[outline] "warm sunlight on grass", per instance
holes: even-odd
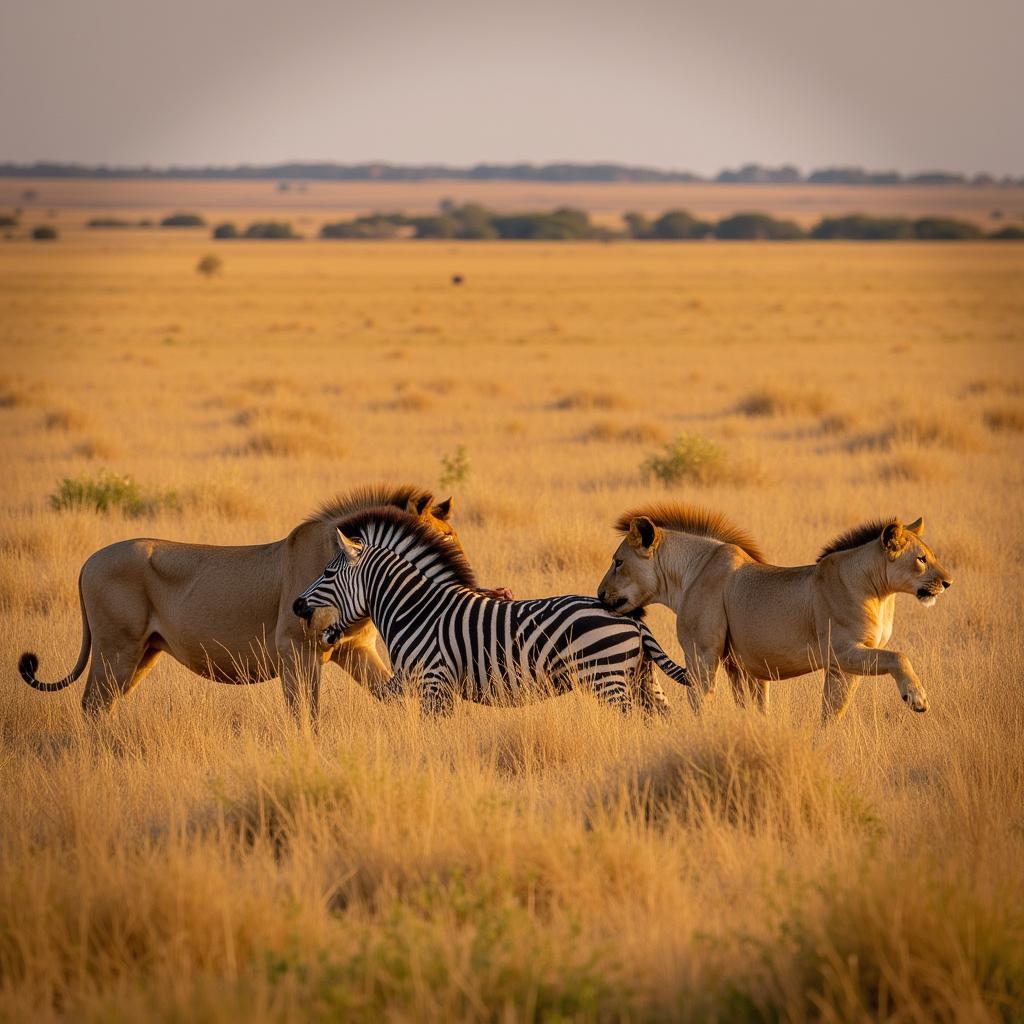
[[[1016,1020],[1024,1003],[1024,739],[1020,433],[1024,415],[1024,248],[994,244],[603,245],[230,242],[218,275],[196,274],[209,233],[70,233],[50,245],[0,244],[0,433],[6,481],[0,519],[3,703],[0,713],[0,1017],[16,1020],[722,1020]],[[594,591],[617,542],[609,524],[623,509],[657,497],[720,507],[782,564],[805,564],[837,531],[874,516],[926,517],[928,539],[956,582],[933,610],[898,598],[893,645],[909,652],[932,700],[929,715],[910,715],[890,679],[865,680],[845,721],[819,733],[820,678],[776,683],[768,718],[736,709],[725,685],[701,721],[667,680],[672,718],[646,725],[576,695],[510,711],[459,705],[451,720],[423,721],[415,701],[384,706],[329,666],[319,734],[290,725],[278,685],[219,687],[164,659],[109,718],[88,725],[80,714],[81,683],[56,696],[29,691],[14,669],[21,650],[38,650],[44,680],[66,673],[80,648],[77,571],[95,548],[130,535],[236,545],[279,538],[331,493],[383,478],[440,489],[456,493],[455,521],[481,580],[523,596]],[[669,652],[680,658],[670,614],[656,608],[648,621]]]

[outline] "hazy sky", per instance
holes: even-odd
[[[748,161],[819,166],[851,163],[906,171],[930,168],[1024,174],[1024,0],[619,0],[520,0],[496,3],[485,0],[161,0],[0,0],[0,161],[45,159],[161,165],[302,160],[432,162],[603,160],[709,172]]]

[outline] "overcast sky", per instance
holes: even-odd
[[[437,162],[600,160],[709,172],[748,161],[816,166],[850,164],[909,171],[929,168],[1024,174],[1024,0],[543,0],[361,0],[0,0],[0,161],[45,159],[149,165],[263,163],[290,160]]]

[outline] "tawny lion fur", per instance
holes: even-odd
[[[768,706],[770,680],[795,677],[824,668],[822,720],[838,719],[847,709],[861,675],[892,675],[905,702],[916,711],[928,710],[927,694],[907,655],[885,649],[892,635],[895,594],[910,593],[929,606],[952,582],[922,537],[922,519],[906,526],[893,519],[874,522],[850,530],[824,548],[815,564],[789,568],[770,565],[749,538],[717,513],[687,505],[663,505],[633,510],[619,518],[616,528],[625,535],[599,588],[599,597],[609,607],[624,613],[657,602],[676,612],[678,635],[694,685],[687,692],[696,711],[714,690],[719,668],[724,666],[738,702],[745,705],[748,697],[763,710]]]
[[[88,713],[108,710],[139,683],[164,652],[197,674],[224,683],[256,683],[280,675],[285,699],[296,715],[304,702],[315,722],[318,710],[321,665],[331,659],[377,695],[391,675],[376,651],[376,630],[368,623],[355,625],[328,651],[310,641],[291,604],[336,552],[336,523],[360,509],[391,505],[409,512],[460,547],[457,535],[450,525],[451,499],[435,505],[430,494],[412,486],[378,486],[355,489],[329,502],[280,541],[253,546],[211,546],[145,538],[122,541],[98,550],[84,563],[78,581],[84,633],[78,660],[70,675],[52,684],[36,680],[38,660],[34,654],[22,654],[18,667],[27,684],[44,691],[61,690],[75,681],[90,666],[81,704]]]

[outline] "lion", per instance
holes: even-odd
[[[110,710],[118,699],[135,688],[164,652],[194,672],[217,682],[240,684],[262,682],[280,675],[286,703],[297,718],[304,702],[314,723],[318,714],[321,664],[332,660],[379,697],[391,675],[376,650],[376,631],[368,622],[355,624],[328,650],[308,639],[291,609],[294,597],[335,556],[337,523],[360,510],[388,505],[406,511],[463,550],[451,520],[453,498],[436,503],[431,494],[411,485],[357,488],[326,503],[283,539],[267,544],[244,546],[212,546],[146,538],[127,540],[100,549],[86,560],[78,577],[83,633],[79,659],[69,675],[51,684],[37,680],[38,656],[25,652],[19,660],[19,672],[27,684],[44,692],[60,691],[75,682],[92,659],[81,704],[87,714]]]
[[[738,703],[744,706],[749,698],[762,710],[767,710],[770,680],[796,677],[824,668],[822,722],[837,720],[846,712],[861,676],[892,675],[904,701],[917,713],[928,710],[927,694],[906,653],[885,649],[892,635],[895,594],[908,593],[930,606],[953,582],[923,538],[923,519],[904,525],[895,519],[869,522],[849,530],[824,547],[812,566],[774,567],[749,537],[719,514],[704,508],[679,504],[664,504],[630,511],[619,518],[615,529],[625,534],[597,591],[601,601],[612,610],[629,613],[650,603],[664,604],[676,612],[678,637],[695,684],[688,690],[695,712],[714,691],[719,667],[724,665]]]

